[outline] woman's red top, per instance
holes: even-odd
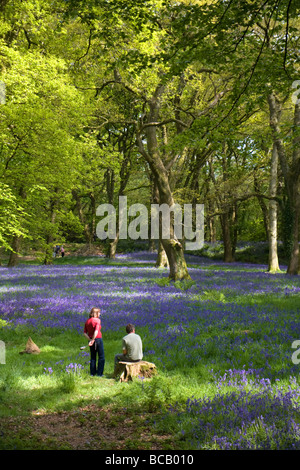
[[[99,318],[91,317],[93,318],[90,318],[86,321],[84,329],[84,333],[86,333],[92,340],[93,335],[95,330],[98,329],[98,333],[96,337],[97,338],[102,338],[101,327],[101,323]]]

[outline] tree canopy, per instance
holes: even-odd
[[[119,196],[127,196],[132,203],[142,201],[148,206],[154,202],[171,206],[175,203],[205,204],[205,241],[223,240],[225,261],[234,261],[237,240],[251,237],[268,241],[272,260],[269,270],[275,270],[277,238],[283,243],[290,275],[299,272],[298,232],[300,203],[299,181],[300,163],[299,135],[300,113],[298,100],[299,60],[299,6],[297,0],[249,0],[245,1],[219,0],[164,0],[130,1],[116,0],[20,1],[4,0],[0,6],[0,80],[1,84],[0,123],[0,239],[2,246],[12,254],[20,251],[20,243],[28,243],[42,253],[41,260],[51,262],[51,246],[59,241],[81,240],[91,245],[97,224],[96,207],[103,203],[116,204]],[[184,258],[185,240],[179,240],[171,230],[170,240],[160,239],[160,253],[165,252],[173,280],[189,277]],[[114,256],[118,239],[118,234],[109,244],[108,255]]]

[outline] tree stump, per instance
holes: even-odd
[[[120,361],[116,366],[114,374],[115,377],[119,376],[120,382],[125,382],[132,381],[133,377],[137,377],[150,378],[156,374],[157,370],[155,364],[146,361],[132,362],[126,362]]]
[[[31,337],[30,336],[27,342],[25,350],[21,351],[20,354],[39,354],[40,352],[40,350],[36,344],[32,341]]]

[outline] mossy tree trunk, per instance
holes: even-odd
[[[174,201],[169,182],[168,170],[163,162],[160,154],[157,136],[157,122],[159,121],[160,103],[161,98],[164,91],[164,86],[159,85],[156,89],[149,103],[149,111],[146,122],[142,126],[137,129],[137,140],[140,152],[148,163],[152,173],[154,182],[158,190],[159,196],[159,205],[166,204],[170,207],[174,206]],[[174,221],[170,216],[170,239],[161,238],[161,242],[167,256],[169,265],[169,278],[175,280],[190,279],[184,255],[184,251],[180,241],[176,238],[174,228]],[[144,132],[147,140],[147,151],[144,146],[143,138]]]

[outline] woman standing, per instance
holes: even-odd
[[[101,329],[100,312],[100,308],[92,308],[89,315],[89,318],[86,322],[84,328],[84,336],[89,340],[90,354],[90,372],[91,376],[101,376],[103,375],[105,360],[103,343]],[[97,365],[97,354],[98,356],[98,368]]]

